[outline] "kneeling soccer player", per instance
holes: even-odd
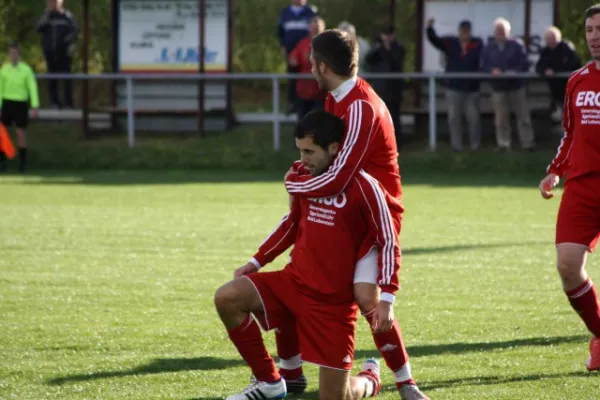
[[[367,255],[373,246],[379,247],[379,283],[398,288],[397,273],[400,263],[400,251],[395,226],[389,209],[397,205],[371,176],[361,170],[351,181],[343,193],[334,198],[296,198],[292,203],[291,210],[276,229],[283,233],[278,242],[266,241],[260,248],[254,259],[265,265],[294,244],[291,261],[283,270],[274,272],[256,272],[256,263],[250,263],[236,270],[234,280],[221,287],[215,295],[216,307],[233,343],[252,370],[256,381],[239,394],[231,396],[227,400],[276,399],[287,396],[286,385],[264,345],[259,327],[252,313],[264,329],[270,330],[291,322],[296,324],[303,360],[320,366],[320,399],[340,400],[376,396],[380,390],[379,363],[375,360],[367,360],[358,376],[350,376],[354,355],[354,333],[358,310],[353,295],[354,268],[358,260]],[[318,175],[327,170],[339,148],[345,128],[342,120],[323,111],[313,111],[299,122],[295,130],[296,144],[300,151],[303,167],[313,175]],[[393,305],[388,302],[381,302],[376,309],[375,323],[381,330],[389,330],[393,323]]]

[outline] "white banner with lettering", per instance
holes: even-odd
[[[120,0],[118,10],[118,49],[119,71],[124,72],[199,72],[199,13],[197,0]],[[228,45],[227,16],[227,0],[206,0],[205,43],[205,71],[210,72],[225,72],[227,67]]]
[[[439,36],[456,35],[460,21],[465,20],[470,20],[472,24],[473,35],[482,38],[485,44],[493,39],[493,23],[498,17],[503,17],[510,21],[512,28],[512,35],[523,38],[525,31],[525,0],[427,0],[425,4],[424,17],[424,28],[429,18],[435,18],[434,28]],[[532,71],[543,46],[543,36],[545,29],[553,24],[553,0],[533,0],[532,3],[529,56]],[[428,41],[425,33],[423,33],[423,71],[443,71],[443,58],[439,51],[432,46]]]

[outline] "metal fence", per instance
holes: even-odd
[[[272,124],[273,148],[279,151],[281,142],[280,85],[281,80],[296,79],[313,79],[312,75],[306,74],[238,73],[184,74],[179,75],[167,74],[120,74],[110,73],[106,74],[38,74],[37,79],[84,80],[101,80],[124,81],[126,85],[127,131],[129,147],[133,148],[135,144],[135,112],[134,85],[136,80],[153,81],[151,80],[162,81],[168,80],[177,81],[228,81],[251,80],[270,80],[272,84]],[[539,80],[548,78],[532,73],[508,73],[501,76],[495,76],[485,73],[451,73],[430,72],[426,73],[390,73],[360,74],[364,79],[397,79],[426,80],[428,87],[428,127],[429,149],[434,152],[437,147],[438,134],[437,129],[437,87],[436,83],[440,80],[453,79],[476,79],[480,80],[511,79]],[[553,78],[567,78],[569,73],[555,74]]]

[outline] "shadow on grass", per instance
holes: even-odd
[[[411,358],[440,355],[474,353],[505,349],[524,347],[540,347],[564,344],[573,343],[584,343],[589,340],[589,336],[578,335],[573,336],[541,337],[492,342],[460,343],[454,343],[430,345],[413,346],[409,346],[407,350]],[[357,350],[355,354],[355,358],[359,358],[380,357],[379,351],[374,350]]]
[[[529,241],[531,242],[517,242],[487,243],[461,244],[443,246],[433,247],[410,247],[401,249],[404,256],[411,255],[419,255],[441,253],[446,253],[458,251],[463,251],[485,249],[516,247],[548,246],[553,244],[550,242]]]
[[[130,370],[118,371],[105,371],[86,374],[80,374],[54,378],[48,381],[48,384],[55,385],[63,385],[61,384],[102,379],[141,375],[156,374],[174,372],[201,370],[221,370],[246,364],[242,359],[226,359],[211,357],[199,357],[197,358],[187,358],[157,359],[148,364],[139,366]]]
[[[595,374],[583,371],[552,374],[535,374],[512,376],[479,376],[436,381],[429,382],[425,381],[419,385],[421,389],[425,391],[437,389],[449,388],[457,386],[477,386],[494,385],[512,383],[536,381],[550,379],[577,378],[583,378],[590,377],[594,379],[598,379],[597,373]]]

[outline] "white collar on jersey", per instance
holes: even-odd
[[[341,102],[356,85],[358,77],[354,77],[349,79],[343,82],[339,87],[334,90],[330,92],[334,98],[336,102]]]

